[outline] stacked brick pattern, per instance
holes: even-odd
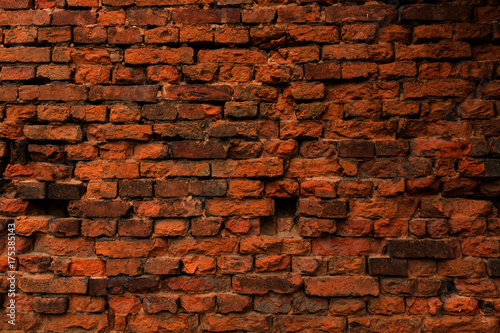
[[[0,0],[0,22],[3,46],[0,50],[0,154],[2,175],[0,265],[7,272],[7,224],[14,220],[17,234],[17,326],[10,326],[3,308],[0,329],[24,331],[167,332],[499,332],[500,305],[500,136],[500,8],[495,0],[422,3],[248,0]],[[6,275],[1,273],[1,288],[7,287]]]

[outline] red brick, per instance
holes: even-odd
[[[201,201],[190,199],[185,200],[177,199],[168,199],[160,201],[153,201],[137,202],[134,206],[134,210],[138,216],[145,217],[184,217],[197,216],[201,215],[202,210],[201,207]]]
[[[276,10],[271,8],[261,7],[257,7],[250,10],[243,10],[241,14],[241,19],[243,23],[270,23],[274,19],[276,14]]]
[[[15,67],[2,67],[0,75],[2,81],[21,81],[33,79],[35,76],[35,67],[29,66],[17,66]]]
[[[264,52],[241,49],[219,49],[217,50],[200,50],[198,53],[198,61],[201,62],[228,63],[252,64],[259,63],[263,63],[267,61],[267,57]]]
[[[421,64],[419,67],[419,77],[425,79],[435,79],[446,78],[455,76],[455,70],[451,64],[447,63],[428,63],[426,64]]]
[[[71,41],[72,37],[71,28],[67,27],[53,27],[49,28],[38,28],[38,42],[58,43]]]
[[[134,44],[142,42],[142,36],[139,28],[128,28],[112,27],[107,30],[108,39],[108,43],[113,44]]]
[[[146,219],[130,219],[126,220],[122,220],[118,221],[118,235],[122,236],[137,237],[151,237],[153,230],[153,221]]]
[[[421,83],[403,83],[403,92],[407,98],[417,98],[441,96],[450,97],[465,97],[474,91],[474,86],[469,82],[461,80],[435,80],[424,83],[425,85]]]
[[[191,85],[189,86],[165,86],[163,89],[163,98],[167,100],[177,100],[200,101],[223,101],[231,99],[232,91],[230,87],[226,86],[195,85]]]
[[[312,121],[308,122],[304,121],[300,122],[296,121],[280,121],[280,138],[283,139],[309,138],[318,138],[322,136],[323,130],[323,125],[319,122],[314,122]]]
[[[412,45],[408,46],[401,44],[395,44],[395,58],[398,60],[411,60],[428,59],[437,60],[454,59],[467,58],[471,56],[471,49],[468,43],[461,42],[457,42],[444,41],[434,44],[430,44]]]
[[[191,234],[194,236],[213,236],[218,234],[220,230],[222,222],[222,219],[217,217],[199,217],[191,220]]]
[[[97,0],[67,0],[68,6],[73,7],[98,7],[99,5],[99,1]]]
[[[99,25],[106,26],[121,25],[125,24],[126,14],[124,10],[105,10],[103,9],[99,11],[97,21]],[[120,2],[120,5],[123,5],[123,2]],[[131,0],[126,0],[129,1]]]
[[[184,256],[188,254],[200,254],[212,256],[216,255],[218,256],[224,254],[230,254],[235,252],[238,242],[233,238],[215,238],[211,238],[195,239],[182,239],[174,241],[170,244],[169,253],[174,256]]]
[[[48,125],[32,125],[24,127],[24,133],[26,137],[32,140],[42,141],[51,140],[74,142],[80,141],[82,138],[82,131],[79,126],[65,125],[58,126]]]
[[[158,88],[157,86],[91,86],[89,94],[89,98],[91,101],[108,100],[135,101],[148,102],[152,102],[156,101]]]
[[[268,48],[285,47],[285,34],[286,32],[284,28],[279,27],[267,26],[262,27],[256,27],[250,29],[250,36],[251,44],[259,47],[260,48]]]
[[[70,278],[62,277],[56,278],[49,276],[42,275],[38,276],[21,277],[19,283],[19,288],[26,293],[39,293],[62,294],[66,293],[83,294],[87,293],[87,288],[88,280],[85,278]]]
[[[145,26],[143,25],[150,26],[155,25],[162,26],[166,25],[167,19],[167,13],[160,10],[150,9],[151,8],[145,9],[133,9],[127,10],[126,15],[127,13],[127,19],[130,25],[137,26]]]
[[[239,312],[243,312],[248,309],[252,307],[251,297],[243,296],[235,294],[220,294],[216,296],[217,302],[217,311],[223,313]]]
[[[231,256],[219,256],[217,259],[217,267],[219,271],[223,274],[228,274],[245,273],[249,271],[253,268],[253,261],[251,257]]]
[[[0,8],[5,9],[25,9],[30,8],[31,2],[28,0],[21,0],[14,3],[11,2],[6,0],[2,0],[0,3]]]
[[[64,7],[65,3],[65,1],[59,0],[35,0],[35,6],[37,9],[41,9],[59,7]]]
[[[189,64],[193,63],[194,52],[192,48],[184,47],[173,49],[164,49],[142,48],[130,48],[125,51],[124,59],[126,63],[133,64],[156,64],[160,63],[171,64],[177,64],[181,63],[185,64]]]
[[[206,176],[210,175],[210,171],[209,164],[204,162],[161,161],[159,162],[151,162],[143,161],[140,166],[141,172],[141,176],[146,177],[164,177],[187,176]]]
[[[33,120],[36,118],[37,108],[36,106],[30,105],[8,105],[5,111],[5,116],[6,120],[11,121],[20,121]]]
[[[104,275],[105,269],[105,262],[100,259],[71,259],[68,269],[69,274],[73,276],[100,276]]]
[[[55,11],[52,15],[52,25],[60,26],[69,25],[79,26],[80,25],[90,25],[96,23],[96,13],[91,11],[79,11],[63,10]]]
[[[151,44],[158,43],[179,43],[179,29],[175,27],[157,27],[159,28],[150,29],[146,30],[144,34],[144,39],[145,43]]]
[[[203,316],[200,325],[200,329],[205,329],[209,331],[217,331],[221,332],[231,330],[243,330],[245,329],[253,331],[267,331],[271,329],[271,325],[269,321],[269,317],[261,315],[239,316],[217,316],[212,314],[208,314],[210,315]]]
[[[365,41],[365,42],[374,40],[377,30],[377,26],[373,24],[349,24],[351,25],[346,25],[342,27],[341,33],[341,37],[343,41],[356,41],[360,42]]]
[[[225,23],[238,23],[240,20],[240,12],[238,9],[228,8],[222,9],[208,10],[198,9],[176,9],[172,11],[172,21],[176,23],[187,24],[202,24]]]
[[[214,38],[212,29],[210,27],[200,26],[185,26],[180,29],[180,43],[190,43],[194,44],[199,43],[213,43]]]
[[[139,68],[134,68],[128,67],[118,66],[113,69],[112,76],[112,84],[140,84],[145,83],[146,79],[146,75],[144,70]]]
[[[226,44],[245,44],[249,42],[249,31],[245,28],[222,27],[216,29],[214,37],[215,43]]]
[[[87,296],[77,295],[71,295],[69,298],[69,311],[73,310],[87,312],[98,312],[102,311],[105,307],[105,301],[103,298]]]
[[[395,21],[396,17],[396,11],[394,7],[382,5],[383,6],[371,5],[365,5],[361,6],[345,6],[341,7],[333,6],[327,7],[325,13],[326,23],[340,22],[361,21],[379,21],[389,23]]]
[[[277,21],[279,23],[296,23],[315,22],[319,22],[321,19],[319,7],[311,7],[292,5],[286,5],[288,6],[279,7],[277,11],[278,16]]]
[[[72,68],[66,65],[42,65],[37,68],[37,72],[36,74],[37,78],[45,78],[54,81],[69,80],[71,76],[72,72]],[[80,83],[78,82],[74,81],[77,83]]]
[[[275,176],[283,175],[283,164],[281,160],[276,158],[270,158],[268,159],[232,160],[221,162],[212,162],[212,176],[225,178],[230,177],[244,177]]]
[[[69,203],[68,208],[70,215],[74,216],[97,217],[117,217],[124,216],[130,208],[130,204],[126,202],[120,201],[115,201],[94,200],[90,201],[73,201]]]
[[[371,45],[359,44],[331,45],[327,45],[323,47],[323,59],[332,60],[360,60],[383,61],[390,60],[394,54],[393,50],[390,44],[384,43],[376,44]]]
[[[342,166],[336,160],[316,159],[300,159],[292,159],[284,175],[288,178],[317,177],[326,176],[340,176],[342,173]]]
[[[272,275],[238,275],[233,278],[232,283],[234,291],[241,294],[245,294],[262,295],[267,293],[270,291],[281,294],[285,294],[292,293],[302,287],[303,281],[302,277],[297,275],[288,275],[284,276]]]
[[[407,77],[411,77],[416,76],[417,72],[417,67],[415,62],[409,61],[400,61],[391,63],[383,64],[378,64],[379,75],[382,77],[392,78]]]
[[[378,39],[381,42],[397,42],[407,44],[411,41],[411,29],[407,27],[400,26],[394,25],[386,25],[388,26],[383,26],[379,28]]]
[[[215,307],[215,297],[211,295],[187,295],[180,297],[180,305],[183,310],[189,313],[198,313],[211,312]]]
[[[130,276],[134,276],[142,274],[142,262],[138,259],[107,259],[106,262],[106,276],[115,276],[123,274]]]
[[[35,43],[37,36],[37,32],[36,28],[27,27],[27,28],[5,30],[3,33],[4,41],[5,44],[20,44]],[[0,41],[2,37],[0,34]]]
[[[242,200],[230,199],[211,199],[206,202],[207,207],[206,208],[208,214],[218,216],[244,215],[257,216],[268,216],[274,214],[274,201],[270,199],[246,199]]]
[[[347,202],[339,200],[329,200],[307,199],[300,199],[298,206],[298,213],[305,215],[321,217],[322,218],[343,218],[347,216]]]
[[[371,277],[366,277],[360,276],[356,277],[338,276],[333,276],[329,277],[308,277],[304,278],[305,293],[308,295],[325,297],[354,296],[364,296],[368,295],[379,296],[379,288],[378,281]]]
[[[381,82],[376,84],[370,83],[353,83],[341,84],[333,86],[328,86],[326,89],[326,98],[331,100],[342,101],[356,99],[377,99],[381,98],[386,99],[390,99],[399,95],[399,86],[389,82],[383,83]]]
[[[143,300],[144,312],[148,314],[154,314],[159,312],[166,311],[173,313],[177,312],[178,305],[177,304],[178,300],[178,296],[154,295],[147,295]]]
[[[401,20],[411,20],[434,21],[468,21],[472,13],[471,7],[467,6],[439,5],[429,4],[417,4],[405,6],[401,9],[400,16]]]
[[[188,222],[183,219],[162,219],[164,220],[159,220],[155,223],[154,234],[156,236],[170,237],[175,236],[185,236],[188,230]]]
[[[96,254],[112,258],[134,258],[145,257],[153,250],[154,246],[154,242],[150,240],[124,240],[108,241],[105,240],[96,242],[95,247]]]

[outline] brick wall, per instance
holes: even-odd
[[[16,327],[7,323],[8,294],[3,293],[0,330],[68,332],[72,330],[98,332],[494,332],[500,331],[500,219],[498,214],[500,189],[500,8],[497,0],[420,3],[409,1],[350,2],[323,0],[0,0],[0,23],[3,46],[0,50],[0,155],[1,159],[0,238],[2,272],[8,271],[8,225],[15,221],[17,262]],[[0,275],[4,293],[9,284],[6,273]]]

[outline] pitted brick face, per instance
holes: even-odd
[[[17,270],[16,327],[7,323],[8,310],[0,311],[0,331],[53,332],[318,332],[500,332],[500,202],[500,7],[496,1],[395,1],[357,2],[306,0],[0,0],[0,151],[0,245],[2,271]],[[9,268],[8,237],[15,223],[17,263]],[[0,296],[6,308],[10,298],[5,287]],[[9,286],[8,274],[3,274],[2,286]]]

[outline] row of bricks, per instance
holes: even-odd
[[[120,103],[105,105],[60,105],[6,104],[0,118],[8,122],[51,122],[55,124],[63,122],[88,122],[133,123],[153,121],[197,120],[209,119],[215,123],[221,119],[238,120],[243,119],[265,119],[280,120],[280,137],[286,139],[302,136],[302,137],[317,138],[321,137],[323,125],[321,121],[312,122],[307,120],[332,120],[364,118],[371,119],[389,118],[393,117],[418,118],[429,120],[451,119],[457,117],[464,119],[493,119],[500,113],[500,103],[489,100],[477,99],[467,99],[460,103],[455,103],[451,101],[437,102],[428,102],[385,100],[380,101],[360,100],[348,101],[344,103],[324,102],[298,103],[272,103],[253,101],[226,101],[223,106],[204,104],[180,104],[173,102],[140,105]],[[304,129],[297,130],[287,125],[293,122]],[[277,109],[282,110],[279,114]],[[190,125],[196,126],[194,122]]]
[[[355,21],[368,22],[372,21],[390,23],[395,23],[399,17],[399,21],[445,21],[468,22],[472,20],[480,22],[494,22],[500,16],[498,7],[492,6],[461,6],[424,4],[403,6],[399,9],[392,5],[325,6],[321,7],[317,5],[305,6],[290,4],[273,8],[256,6],[246,10],[241,10],[236,8],[198,9],[173,8],[150,10],[141,8],[128,10],[136,24],[154,24],[163,25],[169,21],[186,24],[199,23],[268,23],[273,21],[287,23],[322,22],[331,23]],[[46,20],[54,25],[88,25],[97,23],[96,10],[56,10],[52,11],[39,11],[40,20]],[[98,0],[68,0],[68,7],[100,7]],[[155,0],[140,0],[135,2],[138,7],[180,5],[174,1],[166,1],[162,4]],[[29,0],[23,0],[17,5],[8,5],[5,0],[0,9],[27,9],[31,8]],[[102,3],[103,5],[118,6],[129,6],[135,3],[130,1],[115,1],[111,4]],[[52,7],[64,7],[64,2],[59,4],[53,0]],[[108,8],[101,9],[97,12],[107,11]],[[16,12],[25,13],[27,12],[20,10]]]
[[[375,161],[360,162],[340,159],[311,159],[295,158],[287,161],[285,169],[283,160],[273,157],[269,158],[220,161],[180,161],[176,160],[120,162],[106,161],[79,162],[74,170],[71,166],[45,163],[31,163],[26,165],[12,164],[7,166],[5,172],[6,179],[15,180],[33,179],[45,181],[64,180],[69,178],[74,171],[76,180],[118,179],[180,177],[252,178],[262,177],[271,178],[275,177],[300,178],[355,176],[359,174],[373,178],[388,178],[401,177],[416,178],[409,181],[407,185],[416,190],[423,190],[434,191],[441,181],[433,175],[445,177],[450,176],[452,179],[443,179],[443,183],[447,183],[450,189],[464,187],[474,188],[478,183],[465,179],[453,179],[455,177],[498,177],[500,167],[498,159],[488,159],[479,161],[455,159],[438,160],[434,166],[432,160],[421,158],[386,158]],[[320,182],[310,187],[322,187],[334,190],[334,182]],[[393,184],[398,193],[404,191],[404,182],[397,179]],[[293,189],[294,179],[283,179],[283,187]],[[397,163],[405,163],[405,169],[397,168]],[[378,186],[385,186],[383,180],[377,180]],[[321,196],[327,196],[328,193],[317,193]],[[290,186],[285,185],[290,182]]]
[[[143,143],[134,143],[125,141],[111,142],[103,142],[103,139],[112,141],[135,138],[105,136],[94,136],[102,128],[91,126],[85,127],[87,137],[98,139],[79,144],[45,143],[42,141],[80,141],[78,140],[62,140],[63,136],[49,136],[57,130],[74,130],[79,133],[79,126],[25,125],[24,132],[29,140],[43,142],[29,143],[25,140],[14,141],[9,144],[4,141],[0,142],[0,158],[4,159],[10,155],[11,164],[26,164],[28,153],[32,162],[63,162],[67,158],[71,160],[95,160],[99,155],[104,163],[109,163],[105,160],[128,159],[132,157],[136,160],[151,159],[217,159],[230,158],[235,160],[280,157],[285,159],[302,158],[309,159],[341,157],[346,158],[370,158],[376,156],[385,157],[409,155],[410,158],[449,158],[480,157],[490,155],[498,157],[500,144],[498,138],[494,137],[487,139],[456,139],[452,141],[431,138],[367,140],[355,139],[334,140],[320,139],[321,135],[300,131],[301,124],[312,124],[307,122],[282,121],[281,126],[280,140],[271,139],[255,141],[241,139],[225,140],[210,139],[203,142],[192,140],[173,140],[169,142]],[[108,130],[142,129],[149,125],[127,127],[116,125],[107,127]],[[300,128],[293,131],[290,127],[294,125]],[[338,162],[332,159],[332,163]],[[464,165],[471,162],[463,162]]]
[[[420,79],[447,79],[458,78],[475,79],[499,77],[499,67],[494,71],[494,62],[489,61],[481,62],[462,62],[456,65],[444,62],[418,64],[411,61],[403,61],[385,64],[381,64],[360,61],[338,62],[326,62],[319,64],[311,64],[288,66],[284,65],[278,66],[261,65],[254,67],[247,65],[219,65],[211,63],[203,63],[192,65],[175,66],[171,65],[156,65],[145,68],[129,67],[118,65],[112,66],[88,65],[70,66],[66,65],[14,66],[3,66],[0,75],[2,81],[28,81],[38,79],[56,81],[68,81],[82,84],[116,84],[120,85],[141,84],[160,82],[164,83],[193,82],[230,82],[243,83],[252,81],[274,85],[303,80],[338,80],[382,78],[397,79],[416,77]],[[283,93],[288,93],[285,86]]]
[[[461,317],[448,315],[434,316],[437,312],[436,308],[441,309],[436,298],[427,300],[416,298],[408,300],[415,306],[409,305],[408,316],[393,314],[394,318],[386,316],[392,314],[390,310],[379,303],[377,307],[372,305],[371,309],[381,309],[376,311],[378,315],[366,315],[365,311],[360,311],[359,307],[365,308],[365,303],[357,300],[347,300],[345,304],[338,302],[337,308],[345,308],[339,311],[350,315],[349,317],[312,315],[303,316],[291,315],[268,315],[260,313],[250,312],[245,314],[221,315],[210,314],[200,315],[185,313],[174,315],[165,312],[153,315],[135,311],[129,315],[119,313],[115,314],[99,313],[70,313],[62,315],[47,316],[28,312],[21,312],[30,319],[16,322],[20,327],[42,333],[42,329],[59,332],[75,328],[86,330],[102,330],[130,331],[145,333],[167,330],[178,333],[190,333],[215,331],[226,332],[237,330],[242,331],[250,329],[254,332],[268,332],[272,331],[287,332],[296,332],[300,330],[312,329],[318,331],[338,332],[366,330],[375,328],[380,331],[386,331],[395,333],[404,331],[411,332],[435,332],[452,330],[458,327],[472,332],[494,332],[500,329],[500,322],[491,314],[496,313],[492,308],[496,306],[496,302],[488,302],[488,307],[484,309],[486,315],[468,316]],[[457,307],[457,311],[468,312],[467,306],[474,306],[475,303],[465,300],[456,299],[453,306]],[[419,306],[428,310],[418,310]],[[390,301],[388,305],[397,305]],[[232,302],[226,306],[233,307]],[[389,302],[391,298],[383,299]],[[8,327],[6,323],[1,328]],[[191,301],[197,300],[194,296]]]
[[[233,98],[241,100],[255,100],[259,99],[269,102],[278,101],[278,91],[275,87],[259,85],[243,85],[235,86],[233,90],[229,85],[201,85],[197,84],[187,85],[166,85],[162,87],[154,85],[128,86],[115,86],[93,85],[89,87],[85,85],[63,84],[54,84],[42,86],[31,85],[19,86],[3,86],[0,90],[0,101],[9,102],[16,102],[18,98],[22,101],[120,101],[157,102],[161,93],[161,100],[176,101],[195,101],[204,102],[209,101],[216,102],[229,101]],[[479,84],[478,88],[473,82],[460,79],[439,79],[423,82],[403,82],[400,90],[400,83],[396,81],[388,81],[377,84],[372,82],[364,83],[348,83],[336,85],[325,85],[319,82],[295,81],[290,83],[288,90],[292,98],[297,101],[311,101],[325,99],[331,101],[347,101],[355,99],[392,99],[399,98],[401,93],[403,98],[408,99],[435,98],[464,98],[475,95],[479,98],[497,98],[500,94],[500,81],[497,80]],[[349,95],[356,90],[354,95]],[[247,94],[237,96],[242,93]]]
[[[55,277],[46,274],[35,276],[21,276],[19,280],[20,288],[24,293],[55,294],[88,294],[94,296],[122,294],[126,292],[137,293],[146,293],[161,289],[160,284],[165,289],[180,292],[208,292],[212,291],[225,292],[232,290],[239,294],[261,295],[271,292],[282,294],[291,294],[305,289],[305,294],[309,296],[331,297],[362,296],[380,296],[380,291],[390,295],[408,295],[413,287],[419,290],[415,296],[436,296],[447,291],[447,279],[427,278],[410,279],[406,278],[380,278],[369,276],[346,275],[328,276],[303,276],[293,273],[273,274],[261,275],[250,274],[230,276],[181,276],[160,278],[151,275],[135,277],[128,277],[124,276],[103,278],[63,277]],[[496,297],[496,292],[485,286],[476,290],[468,290],[470,286],[481,282],[489,284],[495,288],[498,279],[453,279],[460,296],[483,297]],[[190,282],[198,285],[187,286]]]
[[[371,218],[355,216],[340,220],[301,216],[296,218],[261,219],[266,223],[262,228],[262,232],[271,232],[279,236],[310,237],[323,237],[335,234],[341,237],[403,237],[410,236],[419,238],[428,237],[435,239],[441,239],[451,236],[469,236],[498,235],[498,219],[493,218],[452,216],[448,219],[428,217],[424,218],[394,217],[390,218],[371,216]],[[112,237],[117,234],[121,236],[140,237],[173,237],[191,235],[195,236],[236,235],[253,235],[261,233],[260,218],[239,218],[231,216],[222,217],[218,216],[201,217],[195,215],[190,221],[186,218],[161,218],[154,221],[150,218],[134,218],[123,220],[104,218],[101,213],[98,219],[58,218],[52,219],[47,216],[29,218],[23,217],[17,217],[17,231],[19,235],[28,236],[36,232],[52,234],[59,237],[71,237],[81,234],[86,237]],[[496,247],[498,242],[494,240],[490,241],[479,238],[469,241],[474,244],[484,241],[483,247],[491,254],[497,253]],[[277,243],[276,239],[269,238],[268,241]],[[318,251],[321,244],[315,245]],[[472,253],[469,246],[468,254]]]
[[[480,196],[494,196],[499,192],[496,188],[498,181],[486,180],[480,183],[476,180],[468,179],[442,179],[431,177],[396,180],[391,182],[394,189],[392,193],[386,193],[384,186],[388,186],[385,181],[357,180],[346,179],[334,180],[301,180],[287,179],[268,181],[235,179],[223,180],[194,180],[190,179],[158,180],[122,180],[118,183],[113,181],[98,181],[92,180],[86,185],[77,182],[65,183],[59,182],[47,184],[43,182],[23,181],[16,183],[18,197],[22,199],[37,199],[76,200],[81,198],[86,187],[85,199],[111,198],[115,198],[119,192],[120,197],[150,197],[154,195],[160,197],[184,197],[189,195],[214,197],[221,196],[227,196],[235,198],[252,197],[279,197],[315,196],[321,198],[350,197],[369,197],[375,195],[383,196],[400,194],[406,192],[411,195],[434,194],[441,192],[443,196],[470,196],[476,194],[477,189]]]
[[[340,44],[319,46],[315,45],[297,46],[265,51],[265,50],[237,48],[203,49],[196,49],[196,58],[199,63],[250,64],[263,64],[271,60],[279,64],[318,62],[320,60],[338,60],[380,62],[387,63],[392,61],[413,60],[450,60],[459,61],[465,59],[472,58],[476,61],[498,60],[498,46],[491,44],[475,44],[471,46],[468,42],[443,40],[437,43],[406,45],[399,43],[355,44]],[[71,62],[87,64],[109,64],[113,62],[123,62],[134,65],[156,64],[160,63],[173,65],[180,64],[194,64],[195,50],[191,47],[184,46],[175,48],[158,48],[147,46],[123,49],[109,48],[65,47],[60,46],[56,47],[15,46],[0,49],[0,61],[5,63],[26,62],[44,63],[52,61],[58,63]],[[408,64],[404,61],[402,65]]]
[[[175,258],[155,258],[145,259],[137,258],[105,259],[93,257],[83,258],[52,257],[45,254],[20,254],[17,258],[17,267],[19,271],[33,273],[44,273],[51,272],[60,276],[138,276],[144,274],[178,275],[181,271],[186,274],[202,275],[229,274],[244,274],[252,271],[259,272],[266,272],[289,271],[306,275],[363,275],[367,272],[371,275],[400,276],[408,276],[414,278],[444,277],[449,278],[480,278],[488,276],[500,276],[500,259],[496,258],[489,259],[470,257],[455,259],[395,259],[383,257],[344,256],[324,257],[318,257],[275,255],[218,256],[217,258],[202,256],[194,256],[181,259]],[[2,256],[2,266],[7,267],[7,258]]]
[[[380,300],[370,297],[350,299],[343,304],[334,299],[326,299],[301,295],[294,297],[283,295],[256,296],[252,297],[235,294],[223,293],[215,295],[194,295],[170,296],[161,293],[159,294],[150,294],[142,297],[134,295],[124,296],[108,296],[106,305],[106,298],[73,295],[65,296],[50,295],[45,297],[35,296],[23,296],[32,307],[33,312],[47,314],[61,314],[82,309],[86,310],[91,309],[95,312],[103,312],[109,309],[118,314],[139,312],[142,307],[146,314],[153,314],[165,311],[172,313],[198,313],[209,312],[230,313],[247,312],[253,309],[256,313],[293,314],[300,314],[309,313],[337,315],[358,314],[389,315],[406,313],[410,315],[423,314],[436,315],[441,314],[455,316],[466,316],[477,315],[480,311],[487,312],[482,301],[472,298],[456,296],[444,298],[444,302],[437,297],[427,298],[380,296]],[[433,304],[428,313],[423,313],[415,307],[415,303]],[[93,302],[92,307],[82,301],[91,299]]]
[[[0,11],[0,25],[16,26],[16,28],[4,29],[0,35],[5,44],[62,43],[71,42],[86,44],[134,44],[143,42],[149,44],[204,43],[231,44],[248,44],[268,48],[291,46],[307,42],[333,44],[341,42],[356,42],[367,43],[375,41],[381,42],[422,43],[444,39],[463,41],[494,41],[500,39],[500,26],[493,27],[487,24],[470,24],[466,23],[458,24],[422,25],[411,28],[399,26],[379,27],[375,24],[353,24],[343,25],[341,29],[334,26],[291,25],[287,24],[262,27],[197,25],[181,26],[160,24],[155,23],[163,27],[149,29],[136,27],[137,24],[129,24],[134,27],[123,26],[125,20],[102,25],[113,27],[44,27],[35,14],[32,21],[24,19],[19,25],[10,18],[3,22]],[[31,25],[38,25],[43,26],[36,28]],[[113,20],[117,20],[117,16],[113,16]]]
[[[439,183],[439,179],[428,175],[474,177],[498,177],[500,165],[498,159],[488,159],[479,161],[447,159],[442,161],[438,160],[434,167],[432,160],[420,158],[405,158],[385,159],[356,163],[356,161],[332,159],[304,159],[298,158],[290,160],[285,168],[282,160],[277,158],[218,161],[179,161],[175,160],[163,161],[120,162],[106,161],[78,162],[74,170],[76,179],[83,180],[148,178],[181,177],[251,178],[263,177],[270,178],[283,176],[287,178],[301,178],[355,176],[359,174],[373,178],[425,177],[423,178],[410,180],[408,184],[416,189],[432,191]],[[73,167],[64,165],[44,163],[22,165],[14,164],[6,166],[5,179],[16,180],[32,179],[46,181],[62,180],[67,179],[72,175]],[[455,180],[451,179],[448,183],[449,188],[465,186],[474,188],[477,183],[469,180]],[[404,191],[404,182],[397,179],[393,184],[397,192]],[[317,187],[334,188],[333,183],[324,182],[315,184]],[[284,179],[283,186],[293,188],[293,180]],[[405,169],[397,168],[397,163],[405,163]],[[385,186],[384,181],[376,179],[378,185]],[[285,186],[288,181],[291,186]]]

